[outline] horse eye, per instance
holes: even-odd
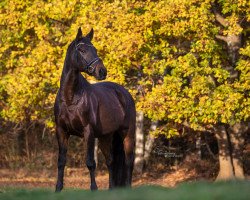
[[[85,52],[86,54],[86,51],[82,49],[79,49],[80,52],[84,54]]]

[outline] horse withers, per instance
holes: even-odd
[[[96,49],[91,42],[93,35],[93,29],[85,36],[82,35],[81,27],[79,28],[76,37],[68,47],[60,82],[60,87],[56,97],[54,109],[56,128],[56,134],[59,146],[58,163],[58,177],[56,187],[56,191],[61,191],[63,187],[64,170],[66,162],[66,157],[69,135],[74,135],[85,138],[87,145],[86,165],[89,170],[91,182],[90,189],[95,190],[98,188],[95,180],[95,172],[96,164],[94,158],[94,144],[95,138],[98,138],[100,148],[106,160],[106,164],[109,172],[109,188],[127,186],[131,186],[134,159],[135,139],[135,119],[136,113],[133,99],[129,92],[122,86],[112,82],[103,82],[91,84],[82,76],[81,72],[87,73],[99,80],[105,80],[107,71],[101,59],[98,57]]]

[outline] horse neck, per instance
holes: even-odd
[[[73,104],[73,102],[74,96],[79,94],[84,88],[86,86],[89,84],[86,79],[82,76],[79,70],[70,63],[65,60],[60,82],[61,97],[63,101],[66,101],[66,104],[69,105]]]

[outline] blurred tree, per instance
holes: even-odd
[[[148,116],[154,120],[162,120],[166,121],[166,126],[154,134],[165,132],[167,136],[176,135],[180,126],[186,126],[198,131],[210,131],[216,134],[218,139],[220,163],[220,172],[217,179],[228,179],[234,177],[243,178],[243,170],[240,155],[242,151],[242,144],[242,135],[247,127],[246,121],[249,120],[249,109],[250,63],[248,50],[249,46],[249,30],[247,25],[250,21],[250,5],[248,1],[234,1],[220,0],[216,1],[208,0],[205,1],[193,0],[189,1],[159,1],[154,5],[150,4],[147,10],[150,12],[158,11],[159,15],[149,14],[156,17],[152,23],[151,34],[147,35],[147,40],[140,52],[143,62],[145,78],[141,83],[146,93],[144,100],[138,101],[138,107],[141,107]],[[241,122],[238,131],[233,132],[233,127],[229,131],[228,127],[232,127],[239,122]],[[238,157],[236,166],[233,162],[233,157]],[[226,44],[219,41],[218,40],[226,41]],[[233,136],[234,141],[232,141],[230,136]]]
[[[137,112],[136,115],[136,141],[135,146],[136,144],[135,153],[134,170],[136,173],[141,174],[142,174],[143,170],[144,158],[144,129],[143,131],[144,117],[143,112]]]
[[[246,0],[171,0],[167,1],[161,0],[136,1],[118,0],[111,1],[71,0],[31,0],[3,0],[0,5],[0,100],[1,118],[21,125],[25,128],[30,127],[35,122],[43,124],[47,127],[53,129],[53,104],[58,85],[64,57],[68,43],[74,38],[77,29],[80,25],[88,32],[92,26],[95,30],[94,43],[108,70],[108,80],[125,85],[130,91],[136,100],[138,110],[142,111],[153,121],[164,121],[165,125],[155,130],[154,134],[164,133],[168,138],[177,134],[180,127],[187,126],[196,131],[209,131],[217,135],[219,146],[224,143],[229,146],[224,151],[221,147],[220,159],[230,165],[231,169],[227,168],[228,174],[218,177],[227,178],[231,176],[241,177],[237,172],[242,170],[240,158],[237,160],[236,149],[241,146],[243,133],[247,128],[246,122],[249,121],[250,100],[249,96],[250,86],[250,43],[249,34],[250,12],[250,3]],[[230,142],[233,148],[229,150]],[[222,170],[224,165],[220,162]]]

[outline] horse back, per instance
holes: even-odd
[[[118,84],[111,82],[103,82],[94,84],[92,85],[96,88],[97,88],[102,91],[102,95],[105,96],[109,95],[109,97],[114,98],[114,96],[118,99],[124,110],[127,114],[132,114],[131,112],[135,111],[135,108],[134,101],[130,93],[122,86]],[[109,91],[109,93],[106,92]],[[111,96],[110,94],[111,92]]]

